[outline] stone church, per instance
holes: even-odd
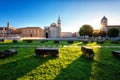
[[[56,23],[52,23],[50,26],[44,27],[45,35],[46,38],[60,38],[61,36],[61,22],[60,17],[58,17],[57,24]]]
[[[107,32],[110,28],[115,28],[119,29],[120,32],[120,25],[108,25],[108,19],[104,16],[101,20],[101,26],[100,30],[103,31]]]

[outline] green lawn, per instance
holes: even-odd
[[[18,54],[12,56],[4,59],[0,59],[0,80],[120,80],[120,60],[112,56],[111,50],[120,50],[120,48],[93,48],[95,55],[94,60],[89,60],[83,57],[82,54],[80,47],[63,47],[59,48],[59,52],[60,56],[58,58],[50,57],[34,57],[33,55],[36,47],[26,47],[28,48],[22,47],[24,48],[18,47],[12,47],[15,48],[18,50]],[[120,46],[120,44],[111,44],[108,40],[106,43],[102,44],[97,44],[96,42],[85,44],[84,44],[81,42],[76,41],[72,44],[68,44],[66,41],[62,41],[58,44],[54,44],[54,42],[53,41],[49,41],[44,43],[42,43],[39,41],[34,41],[31,43],[26,43],[21,41],[18,43],[10,43],[12,42],[0,43],[0,44],[4,45],[22,45],[20,44],[29,45],[71,45],[76,46],[74,45],[82,46],[80,45],[97,46],[95,45],[106,46],[107,44],[110,46]],[[9,46],[7,47],[0,47],[0,50],[3,50],[13,48]]]

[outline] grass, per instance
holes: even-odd
[[[60,57],[56,58],[52,57],[34,57],[33,55],[36,47],[28,47],[26,48],[16,47],[17,51],[18,49],[18,54],[12,56],[4,59],[0,59],[0,79],[3,80],[120,80],[120,60],[112,56],[111,51],[114,50],[120,50],[120,48],[93,48],[95,55],[94,60],[89,60],[83,57],[82,54],[80,47],[63,47],[59,48],[59,51]],[[75,46],[76,45],[82,45],[95,46],[97,45],[104,46],[108,44],[109,46],[113,45],[115,46],[119,46],[119,44],[112,44],[107,41],[106,43],[102,44],[98,44],[94,42],[93,43],[83,44],[82,42],[78,42],[76,41],[72,44],[68,44],[67,42],[63,41],[62,41],[58,44],[54,44],[53,41],[49,41],[44,43],[42,43],[39,41],[34,41],[31,43],[20,42],[18,43],[1,43],[1,44],[17,45],[19,44],[32,45],[71,45]],[[9,47],[0,47],[0,50],[4,50],[6,49],[13,48],[15,47],[11,47],[7,46]]]

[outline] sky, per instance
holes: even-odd
[[[100,22],[104,15],[105,16],[108,18],[108,25],[120,25],[120,0],[0,0],[0,26],[2,27],[7,25],[7,22],[10,22],[10,25],[16,28],[27,27],[41,27],[43,30],[45,26],[49,26],[50,24],[54,22],[57,23],[58,16],[60,16],[61,20],[61,24],[62,32],[78,32],[81,26],[85,24],[88,24],[94,27],[94,29],[96,29],[100,28]]]

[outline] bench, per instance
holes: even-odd
[[[90,49],[92,48],[82,46],[81,49],[82,53],[83,51],[83,56],[89,59],[93,59],[94,58],[94,54],[93,49]]]
[[[120,59],[120,51],[112,51],[113,56],[114,56]]]
[[[36,47],[34,56],[39,56],[44,57],[42,56],[46,55],[54,57],[59,57],[59,49],[57,48],[37,48]]]
[[[7,49],[9,50],[0,51],[0,58],[5,58],[12,55],[17,53],[18,51],[15,49]]]

